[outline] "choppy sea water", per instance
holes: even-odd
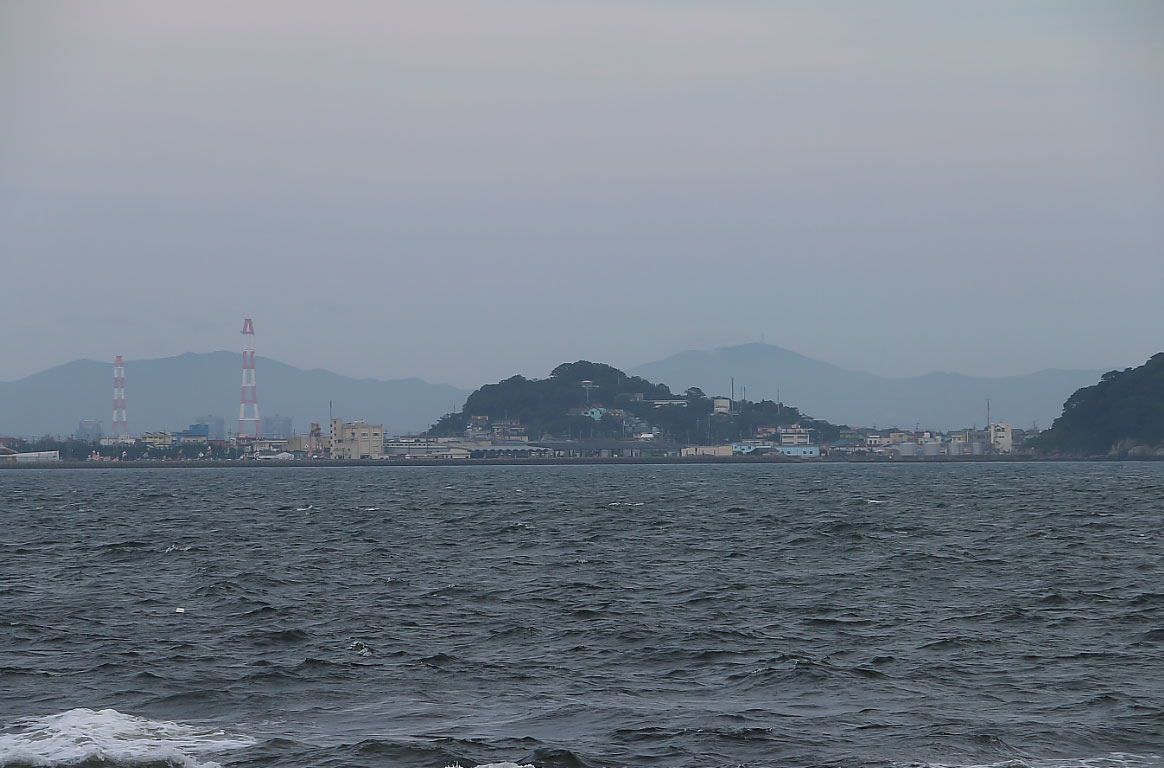
[[[0,472],[0,766],[465,766],[506,763],[543,767],[972,766],[1116,768],[1164,765],[1164,464],[778,465],[18,471]]]

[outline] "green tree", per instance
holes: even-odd
[[[1030,445],[1036,452],[1082,455],[1096,455],[1114,453],[1136,446],[1164,446],[1164,353],[1158,353],[1139,367],[1105,373],[1097,384],[1079,389],[1068,398],[1064,405],[1062,415],[1056,419],[1051,428],[1034,439]]]
[[[665,439],[678,442],[727,442],[752,437],[760,425],[780,426],[798,423],[815,432],[818,441],[836,439],[840,427],[803,415],[798,409],[766,400],[757,403],[738,401],[733,414],[714,414],[712,399],[697,387],[690,388],[679,398],[667,386],[629,375],[612,366],[583,360],[557,366],[546,379],[528,379],[518,375],[473,391],[460,413],[445,414],[429,431],[430,436],[453,436],[463,434],[471,416],[519,419],[535,441],[544,435],[578,439],[627,437],[627,421],[608,412],[598,421],[579,412],[588,405],[623,411],[661,430]],[[681,400],[685,403],[658,407],[651,401]]]

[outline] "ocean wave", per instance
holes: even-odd
[[[203,728],[167,721],[157,721],[125,714],[113,709],[97,710],[78,708],[50,716],[21,719],[0,733],[0,766],[11,768],[27,766],[39,768],[76,765],[95,766],[141,766],[162,764],[187,768],[222,768],[216,762],[205,760],[206,756],[252,746],[255,742],[251,738],[214,728]]]
[[[1118,752],[1096,757],[1037,759],[1033,758],[1013,759],[992,763],[961,765],[938,763],[911,763],[905,768],[1158,768],[1164,765],[1164,757],[1154,754],[1135,754]]]

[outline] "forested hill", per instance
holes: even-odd
[[[811,419],[792,407],[769,401],[735,403],[735,414],[713,414],[713,400],[696,387],[675,395],[667,385],[654,383],[607,365],[588,361],[560,364],[546,379],[528,379],[519,375],[480,388],[469,396],[461,412],[444,415],[428,432],[435,437],[463,435],[472,417],[519,420],[532,441],[549,436],[560,438],[625,438],[641,427],[659,427],[665,439],[687,442],[724,442],[754,436],[757,426],[798,423],[817,432],[819,439],[834,439],[840,430],[827,422]],[[579,412],[590,407],[603,410],[600,418]],[[676,401],[662,406],[658,401]]]
[[[1091,455],[1119,454],[1137,450],[1164,449],[1164,352],[1155,355],[1139,367],[1105,373],[1097,384],[1079,389],[1066,401],[1062,414],[1049,429],[1036,439],[1034,446],[1037,451],[1049,453]]]

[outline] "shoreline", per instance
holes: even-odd
[[[1087,457],[1054,457],[1023,455],[1000,456],[860,457],[827,458],[759,457],[738,456],[726,457],[699,456],[694,457],[518,458],[452,459],[278,461],[268,460],[111,461],[0,462],[0,470],[129,469],[267,469],[290,468],[387,467],[545,466],[630,465],[644,466],[659,465],[713,465],[758,464],[762,465],[881,464],[1050,463],[1079,462],[1103,463],[1126,462],[1164,462],[1164,456],[1120,457],[1099,456]]]

